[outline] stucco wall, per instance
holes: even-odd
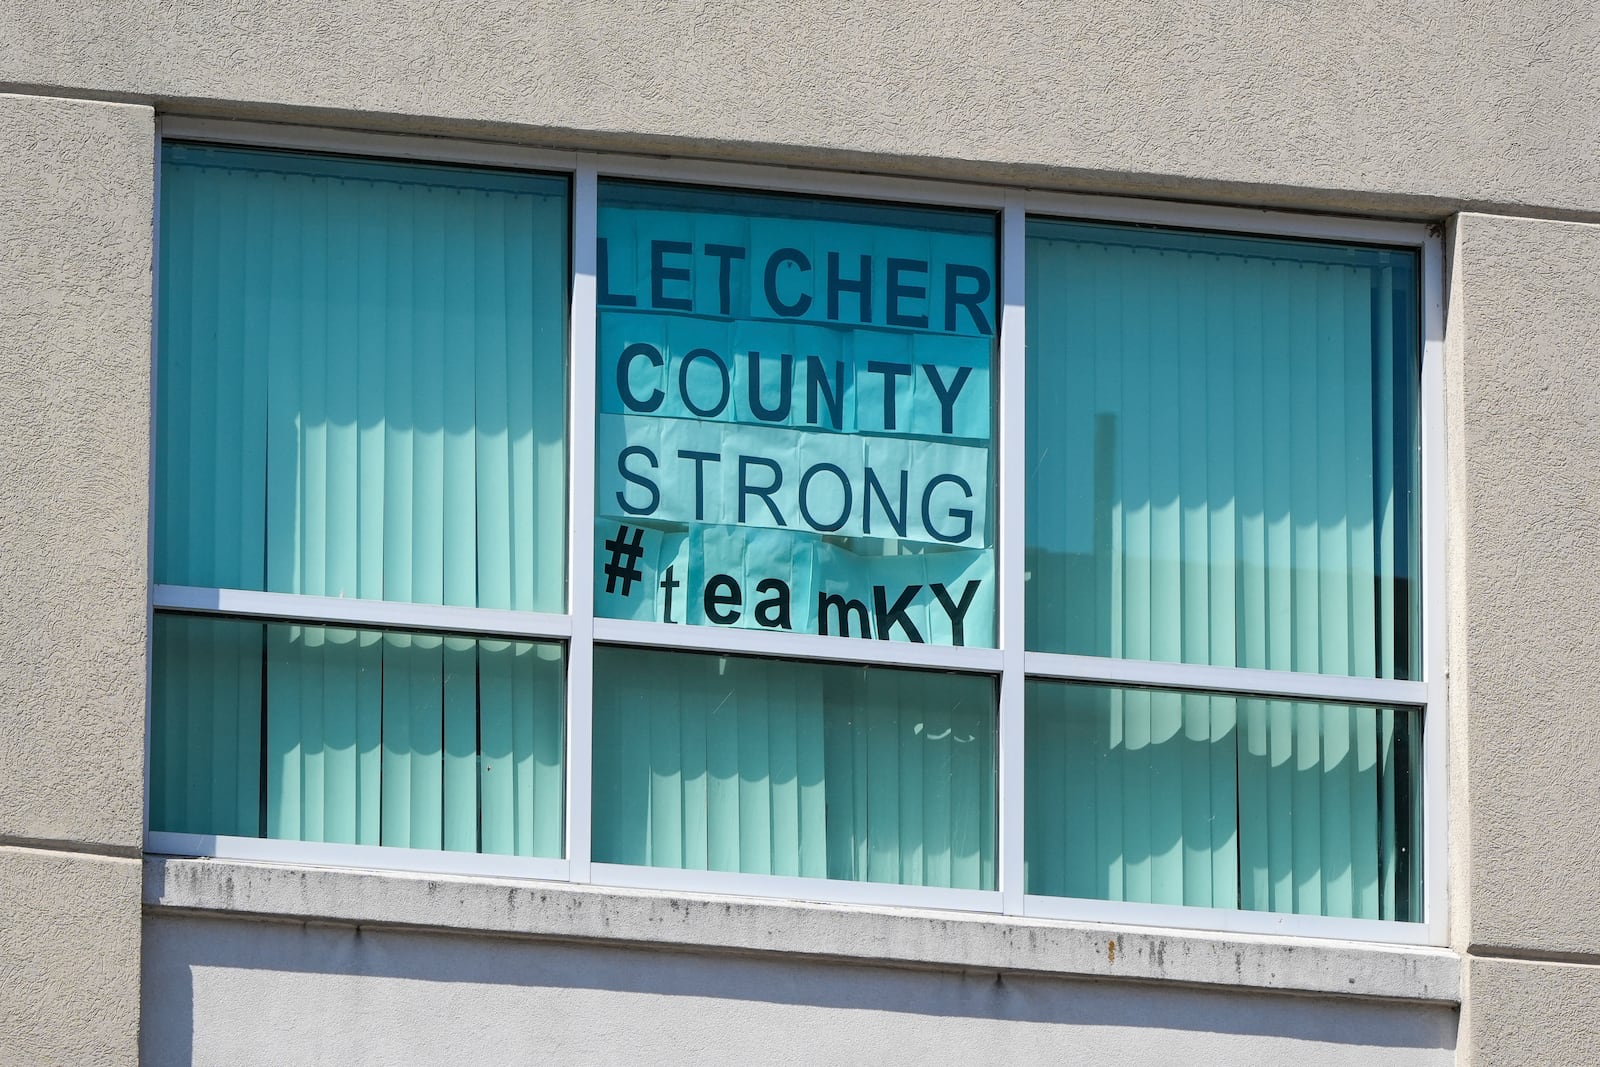
[[[1452,1063],[1456,1013],[1448,1006],[1346,1001],[971,973],[912,971],[780,959],[694,955],[604,946],[173,916],[148,919],[144,970],[145,1058],[150,1063],[331,1064],[560,1062],[566,1064],[662,1063],[1159,1063],[1424,1065]]]
[[[132,1063],[138,1026],[139,894],[144,742],[151,219],[155,123],[148,107],[0,95],[0,452],[0,1063]]]
[[[1457,731],[1456,794],[1459,841],[1456,893],[1458,942],[1475,955],[1468,970],[1467,1046],[1474,1064],[1594,1063],[1600,1001],[1600,717],[1600,330],[1600,226],[1464,214],[1454,227],[1449,358],[1452,486],[1452,716]]]
[[[572,4],[559,0],[322,4],[306,0],[240,5],[218,1],[113,0],[86,6],[0,0],[0,82],[156,101],[164,108],[524,137],[565,144],[656,149],[1014,181],[1070,182],[1089,189],[1211,197],[1257,203],[1445,213],[1451,203],[1600,213],[1600,8],[1545,0],[1515,4],[1429,0],[1397,4],[1241,4],[1228,0],[998,4],[809,2]]]
[[[1600,642],[1600,227],[1600,117],[1600,8],[1549,1],[1338,5],[1125,3],[964,5],[469,2],[333,5],[112,0],[87,6],[0,0],[0,85],[43,95],[0,97],[0,540],[0,880],[8,923],[0,937],[0,1027],[42,1058],[131,1059],[138,892],[133,870],[141,819],[153,109],[848,168],[1108,192],[1439,218],[1470,207],[1454,229],[1449,333],[1454,886],[1456,947],[1471,951],[1463,1049],[1474,1064],[1591,1062],[1600,991],[1600,723],[1593,697]],[[309,1056],[313,1035],[345,1050],[351,1034],[303,1028],[314,1009],[370,1021],[373,1038],[479,1004],[477,1031],[438,1029],[460,1049],[530,1048],[545,1027],[570,1045],[595,1032],[650,1045],[649,1016],[700,1043],[778,1038],[789,1048],[828,1038],[886,1060],[926,1039],[937,1053],[1087,1054],[1246,1062],[1382,1062],[1381,1042],[1398,1043],[1396,1063],[1449,1059],[1448,1009],[1023,978],[1002,994],[990,978],[466,939],[159,917],[150,923],[148,1049],[222,1055],[241,1032]],[[577,971],[601,977],[565,990]]]
[[[92,856],[55,849],[32,849],[0,846],[0,1065],[130,1064],[135,1061],[140,999],[138,985],[141,934],[139,900],[140,862],[135,858]]]
[[[155,125],[149,108],[0,95],[0,412],[0,664],[0,835],[138,848],[142,817],[149,441],[151,246]]]

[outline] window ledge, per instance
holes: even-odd
[[[1460,956],[1447,949],[1169,930],[914,910],[751,899],[486,878],[304,867],[228,860],[146,857],[144,868],[143,905],[152,912],[220,913],[269,919],[460,932],[752,955],[771,954],[926,969],[1120,980],[1448,1004],[1460,1003]]]

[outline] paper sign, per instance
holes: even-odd
[[[993,219],[965,214],[606,185],[600,215],[595,609],[604,617],[957,645],[993,645],[995,594],[991,520],[992,362],[995,316]]]

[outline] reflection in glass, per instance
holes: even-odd
[[[1421,917],[1420,807],[1421,715],[1417,710],[1037,681],[1029,681],[1026,692],[1026,881],[1028,892],[1044,895],[1414,922]]]
[[[564,669],[561,646],[553,643],[467,638],[158,614],[155,625],[150,791],[151,830],[558,858],[564,848]]]
[[[599,862],[975,889],[995,887],[996,825],[995,697],[993,680],[974,676],[599,647],[595,654],[593,858]]]
[[[171,584],[550,612],[565,607],[566,465],[567,182],[562,178],[489,170],[178,144],[163,147],[156,441],[156,581]]]
[[[1028,390],[1027,641],[1032,650],[1386,678],[1415,678],[1418,668],[1418,284],[1415,252],[1037,220],[1030,222],[1028,249]]]

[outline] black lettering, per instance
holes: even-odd
[[[763,457],[740,455],[739,460],[739,493],[737,522],[746,523],[746,501],[749,495],[755,495],[761,498],[778,526],[783,527],[787,525],[778,509],[771,499],[771,495],[781,486],[783,480],[781,467],[777,462]],[[750,466],[763,466],[772,473],[772,482],[766,486],[752,486],[746,477]]]
[[[992,285],[989,273],[980,267],[952,263],[946,265],[945,278],[945,310],[944,329],[949,332],[956,331],[956,309],[957,305],[966,307],[979,333],[987,335],[992,333],[992,328],[981,306],[990,296]],[[977,284],[972,292],[963,292],[959,284],[961,278],[972,279]]]
[[[668,255],[692,255],[692,245],[686,242],[651,240],[651,251],[652,306],[687,311],[692,310],[692,297],[667,297],[664,292],[665,282],[670,281],[689,282],[690,270],[686,267],[667,267],[664,259]]]
[[[941,431],[946,434],[953,434],[953,411],[955,400],[972,372],[972,368],[968,366],[958,368],[952,383],[948,387],[942,379],[936,366],[924,363],[923,369],[939,401],[941,408]]]
[[[791,354],[785,353],[780,356],[780,368],[781,380],[778,405],[773,408],[766,408],[761,401],[760,364],[759,352],[751,350],[747,355],[748,379],[748,401],[751,412],[758,420],[770,422],[781,422],[787,419],[791,407],[793,390],[792,373],[793,358]]]
[[[597,303],[601,305],[620,306],[636,306],[637,300],[635,295],[613,293],[609,288],[608,239],[600,237],[597,241],[597,266],[598,282]]]
[[[737,610],[723,611],[719,609],[742,603],[742,592],[738,584],[731,576],[724,574],[716,574],[708,581],[704,593],[704,607],[706,616],[715,623],[723,625],[731,625],[741,617],[741,612]]]
[[[974,515],[970,509],[951,509],[948,514],[963,521],[961,533],[954,535],[948,535],[933,526],[930,508],[933,492],[940,484],[953,484],[959,486],[968,500],[972,498],[971,486],[961,477],[948,473],[935,475],[928,483],[924,491],[921,510],[924,528],[933,538],[946,543],[960,543],[969,539],[972,533]]]
[[[848,599],[838,594],[818,593],[817,623],[819,635],[829,635],[827,611],[831,608],[836,612],[837,627],[840,636],[852,636],[850,632],[850,619],[854,617],[857,624],[857,636],[870,637],[870,618],[865,603],[857,599]]]
[[[660,492],[655,483],[648,478],[630,471],[627,466],[627,459],[634,455],[642,455],[646,457],[652,470],[658,469],[658,462],[656,457],[647,447],[635,445],[622,449],[618,456],[617,463],[619,473],[624,480],[631,484],[642,486],[650,492],[650,502],[642,507],[636,507],[629,504],[625,498],[624,492],[620,491],[615,494],[618,505],[627,515],[651,515],[658,508],[660,501]]]
[[[616,371],[616,382],[623,405],[632,411],[644,413],[655,412],[661,405],[665,396],[664,390],[657,386],[646,398],[640,399],[630,389],[630,366],[633,359],[642,355],[658,370],[664,366],[665,360],[659,350],[646,342],[635,342],[624,349],[619,358]]]
[[[691,459],[695,465],[695,521],[704,521],[704,492],[703,467],[706,462],[720,463],[720,456],[715,453],[703,452],[688,450],[679,450],[677,454],[679,459]]]
[[[896,378],[911,376],[911,364],[871,360],[867,365],[868,372],[881,375],[883,379],[883,430],[896,430],[896,405],[897,393]]]
[[[844,393],[844,363],[838,360],[834,364],[834,383],[831,388],[824,374],[822,360],[814,355],[806,358],[807,374],[807,398],[806,421],[809,425],[818,425],[818,396],[820,392],[828,410],[829,424],[834,430],[842,430],[842,400]]]
[[[898,624],[912,643],[924,643],[923,637],[906,612],[912,600],[922,587],[919,583],[905,587],[892,606],[887,603],[886,586],[874,585],[873,590],[877,637],[881,640],[889,640],[890,629]]]
[[[687,353],[680,364],[679,377],[680,396],[685,406],[695,415],[702,418],[715,418],[725,410],[731,395],[731,380],[728,367],[717,353],[705,348],[696,348]],[[697,405],[689,394],[688,377],[690,368],[696,360],[709,360],[716,366],[720,384],[719,400],[712,406],[704,408]]]
[[[731,315],[731,260],[736,259],[746,259],[746,251],[743,247],[719,244],[705,244],[703,248],[704,253],[719,260],[719,313],[723,315]]]
[[[761,626],[771,628],[793,629],[790,618],[790,606],[791,592],[789,586],[784,581],[774,578],[766,578],[759,582],[756,588],[757,593],[772,593],[769,598],[761,600],[755,607],[756,619]]]
[[[847,476],[843,470],[835,464],[824,462],[812,466],[803,474],[799,486],[799,506],[802,516],[811,528],[820,532],[834,532],[842,528],[850,515],[852,504],[852,490]],[[819,523],[811,513],[808,503],[808,489],[811,482],[818,472],[826,470],[838,478],[843,496],[843,503],[837,520],[828,524]]]
[[[858,299],[858,322],[869,324],[872,320],[872,257],[864,254],[859,257],[859,276],[854,279],[842,278],[839,273],[840,261],[839,253],[830,251],[827,258],[827,317],[834,322],[839,320],[839,295],[841,291],[854,292]]]
[[[978,579],[968,581],[961,595],[959,602],[952,602],[944,583],[931,583],[930,588],[950,619],[952,630],[952,644],[959,646],[964,644],[964,619],[980,583]]]
[[[663,616],[663,621],[670,623],[675,622],[672,617],[673,609],[673,591],[683,584],[674,579],[674,566],[669,566],[666,570],[664,579],[659,583],[665,594]]]
[[[809,272],[812,268],[810,262],[803,252],[793,248],[784,248],[776,251],[768,259],[764,273],[764,290],[767,302],[778,315],[785,317],[797,317],[805,314],[812,304],[812,298],[808,293],[801,292],[792,303],[784,303],[777,294],[777,276],[779,267],[784,263],[794,263],[801,272]]]
[[[927,287],[905,284],[900,279],[901,272],[916,272],[926,275],[929,269],[928,261],[890,257],[887,261],[886,321],[889,326],[920,328],[926,329],[929,324],[928,314],[914,315],[901,314],[899,300],[906,298],[926,301]]]
[[[871,503],[874,492],[880,502],[891,527],[900,538],[907,535],[909,472],[902,469],[899,473],[899,491],[900,509],[897,515],[876,473],[870,466],[865,471],[865,487],[863,505],[863,533],[871,536]]]

